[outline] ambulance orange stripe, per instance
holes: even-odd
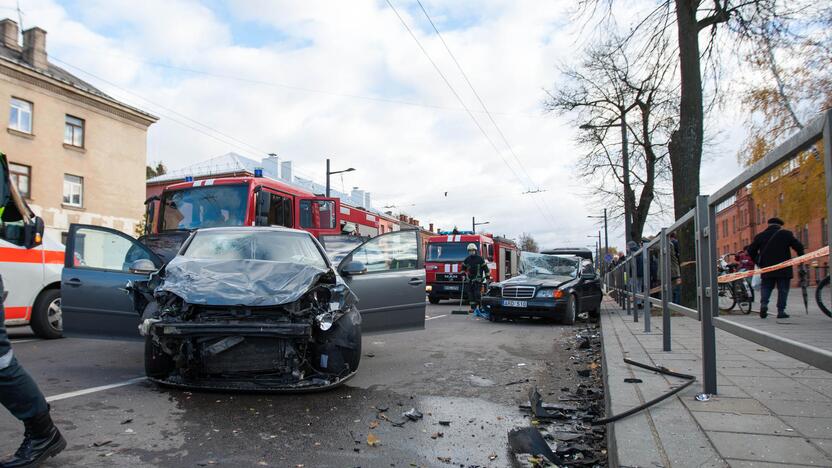
[[[5,307],[5,320],[20,319],[26,319],[29,315],[29,311],[30,307],[24,306],[17,307]]]
[[[31,249],[4,248],[0,248],[0,262],[25,263],[37,263],[60,264],[64,264],[64,252],[60,251]]]

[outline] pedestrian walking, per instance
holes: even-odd
[[[57,455],[66,447],[66,442],[50,417],[50,409],[43,395],[34,381],[18,362],[14,354],[6,331],[4,301],[6,293],[0,276],[0,403],[14,416],[24,423],[23,441],[14,454],[0,463],[0,468],[11,468],[34,467],[47,458]],[[0,218],[4,222],[21,221],[21,213],[30,212],[18,194],[11,194],[15,189],[10,183],[8,165],[5,156],[0,152]],[[19,206],[18,201],[24,205]],[[11,208],[6,210],[8,204]]]
[[[757,235],[749,246],[745,249],[759,267],[763,268],[781,263],[791,258],[791,249],[799,255],[804,255],[804,247],[795,237],[792,232],[783,228],[784,221],[775,217],[768,220],[768,227]],[[773,271],[761,274],[761,298],[760,317],[766,319],[770,297],[775,287],[778,291],[777,304],[778,318],[790,318],[785,312],[790,285],[790,281],[793,277],[793,268],[790,266]]]

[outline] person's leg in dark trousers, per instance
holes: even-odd
[[[13,456],[0,462],[0,468],[16,468],[34,466],[45,459],[56,455],[65,448],[66,442],[52,422],[49,412],[49,407],[43,395],[30,375],[20,366],[15,357],[4,325],[5,317],[4,308],[0,300],[0,402],[7,410],[24,423],[24,440]],[[5,294],[0,278],[0,299]]]
[[[763,277],[765,278],[761,278],[761,287],[760,285],[761,292],[760,305],[761,303],[760,312],[760,318],[766,318],[767,316],[768,304],[773,290],[776,282],[775,278],[767,278]]]
[[[778,318],[789,318],[789,315],[785,313],[790,286],[791,278],[777,278],[777,284],[778,295],[777,302]]]

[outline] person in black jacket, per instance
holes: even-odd
[[[804,254],[804,247],[795,237],[792,232],[783,228],[784,222],[780,219],[775,217],[768,220],[769,226],[763,231],[756,235],[751,244],[745,249],[759,267],[763,268],[781,263],[790,259],[792,248],[799,256]],[[785,311],[790,284],[793,274],[793,267],[788,267],[761,274],[761,300],[760,317],[766,319],[769,299],[776,285],[778,292],[777,307],[778,313],[777,318],[789,318]]]
[[[467,247],[468,255],[463,262],[463,267],[466,277],[468,291],[467,291],[470,307],[472,312],[481,305],[481,289],[489,274],[489,269],[487,264],[483,257],[477,253],[477,245],[473,243],[469,243]]]

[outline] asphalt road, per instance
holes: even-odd
[[[530,423],[516,405],[527,400],[528,387],[536,383],[544,394],[576,382],[566,346],[577,328],[538,321],[492,323],[452,313],[453,305],[429,306],[425,331],[364,336],[362,362],[357,376],[336,391],[301,395],[259,395],[190,392],[162,388],[143,380],[142,343],[67,338],[53,341],[38,340],[22,331],[13,332],[15,353],[51,401],[54,419],[68,440],[68,449],[43,466],[280,466],[333,467],[448,466],[446,456],[454,466],[508,466],[507,430]],[[4,411],[0,416],[0,454],[14,451],[22,435],[22,425]],[[397,427],[378,417],[378,408],[388,408],[385,414],[392,420],[400,420],[403,412],[415,407],[424,414],[424,419]],[[370,433],[380,441],[376,446],[368,446],[367,438]]]

